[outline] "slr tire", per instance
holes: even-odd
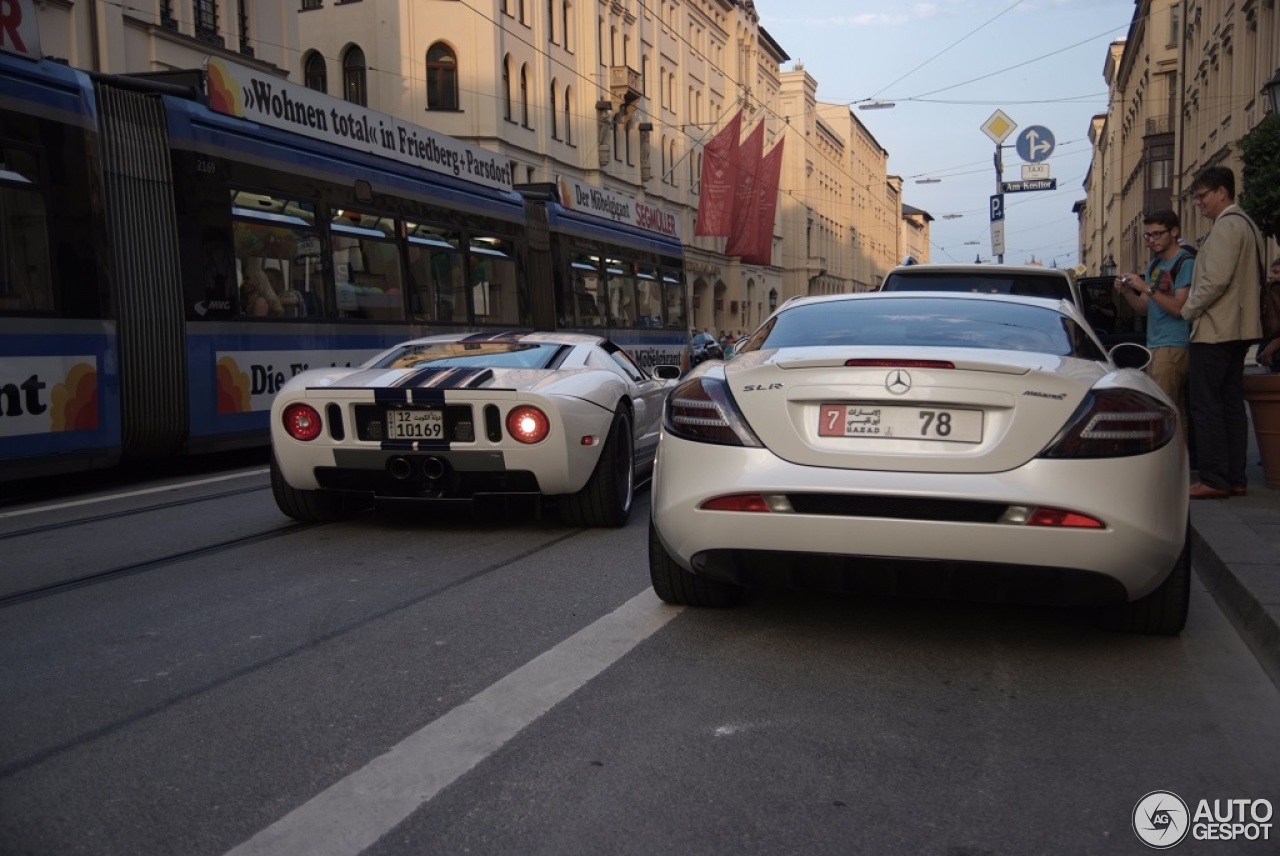
[[[648,556],[652,586],[658,597],[666,603],[699,607],[730,607],[738,605],[743,598],[744,588],[735,584],[705,578],[688,571],[672,558],[663,546],[651,518],[649,526]]]
[[[1104,608],[1098,613],[1097,624],[1106,630],[1154,635],[1177,636],[1185,626],[1190,599],[1191,547],[1190,525],[1188,521],[1183,549],[1168,576],[1160,586],[1144,597],[1132,602]]]

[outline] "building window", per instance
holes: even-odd
[[[570,23],[570,8],[571,4],[567,0],[562,5],[561,9],[562,13],[562,25],[561,29],[563,45],[567,51],[572,51],[572,47]]]
[[[426,56],[428,109],[433,110],[458,110],[459,106],[456,56],[451,48],[442,43],[437,42],[429,48]]]
[[[343,59],[343,96],[347,101],[363,106],[367,106],[366,71],[365,55],[359,47],[353,46],[345,52]]]
[[[551,134],[552,139],[559,140],[559,119],[557,111],[557,82],[553,80],[550,87],[550,112]]]
[[[239,49],[241,54],[251,57],[254,57],[254,50],[250,44],[249,23],[249,18],[247,4],[247,0],[238,0],[238,17]]]
[[[507,55],[503,61],[502,79],[503,89],[504,118],[508,121],[512,121],[512,97],[510,73],[510,55]]]
[[[322,0],[302,0],[301,9],[305,11],[322,8]]]
[[[528,23],[526,10],[527,6],[527,0],[518,0],[519,4],[519,20],[523,25]]]
[[[564,116],[564,139],[566,143],[572,145],[573,141],[572,135],[571,106],[572,99],[571,94],[571,87],[566,87],[563,106]]]
[[[546,10],[548,39],[551,44],[557,44],[556,37],[556,20],[557,4],[556,0],[547,0],[547,6]]]
[[[318,51],[310,51],[304,61],[304,83],[307,88],[323,93],[327,93],[327,71],[325,59]]]
[[[194,14],[194,24],[196,37],[200,40],[220,45],[224,43],[218,33],[219,26],[216,0],[194,0],[193,10]]]
[[[527,65],[522,65],[521,72],[521,95],[522,117],[521,122],[522,126],[527,128],[531,127],[529,121],[529,94]]]
[[[1168,41],[1168,45],[1175,45],[1181,42],[1181,4],[1175,3],[1170,6],[1170,29]]]

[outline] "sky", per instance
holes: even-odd
[[[931,214],[931,262],[993,261],[989,207],[996,188],[995,142],[980,129],[998,108],[1018,125],[1003,142],[1003,180],[1020,180],[1023,160],[1012,146],[1031,125],[1047,128],[1056,146],[1045,162],[1058,189],[1005,194],[1005,263],[1039,262],[1070,268],[1078,263],[1078,228],[1072,206],[1085,197],[1083,183],[1091,159],[1090,118],[1107,111],[1107,85],[1103,75],[1109,43],[1125,37],[1135,8],[1132,0],[942,0],[896,3],[885,0],[755,0],[762,25],[791,58],[784,71],[800,63],[818,83],[818,101],[851,104],[854,114],[888,153],[888,173],[904,178],[903,203]],[[859,103],[893,102],[892,109],[858,109]]]

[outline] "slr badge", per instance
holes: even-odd
[[[912,385],[911,376],[905,371],[899,369],[892,372],[888,375],[885,382],[885,386],[889,393],[896,395],[900,395],[904,394],[910,390]]]

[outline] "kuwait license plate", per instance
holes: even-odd
[[[439,439],[443,438],[444,418],[443,409],[413,408],[395,408],[387,410],[387,439]]]
[[[983,412],[979,410],[917,406],[890,406],[878,404],[825,404],[820,405],[818,434],[825,437],[865,437],[977,443],[982,440],[983,424]]]

